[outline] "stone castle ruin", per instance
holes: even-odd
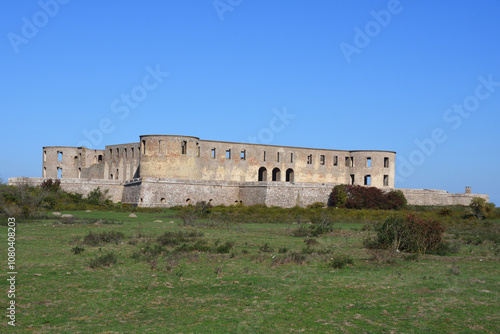
[[[202,201],[209,202],[214,205],[228,205],[239,203],[246,205],[258,204],[283,207],[304,206],[317,202],[326,203],[333,187],[338,184],[348,184],[377,187],[383,190],[394,190],[396,152],[391,151],[363,150],[348,151],[201,140],[197,137],[166,135],[142,135],[138,143],[123,144],[106,146],[104,150],[58,146],[43,147],[43,178],[14,177],[7,182],[12,185],[28,184],[39,185],[47,178],[60,179],[62,189],[85,195],[98,187],[109,192],[112,201],[147,207],[185,205]],[[465,193],[455,194],[440,190],[400,189],[405,195],[410,205],[468,205],[473,197],[481,197],[489,201],[488,195],[472,193],[468,186]]]

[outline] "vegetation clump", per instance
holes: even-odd
[[[400,191],[394,191],[384,192],[378,188],[353,185],[336,185],[333,189],[329,197],[328,204],[329,207],[333,207],[353,209],[372,209],[395,210],[404,208],[407,204],[404,194]]]
[[[97,256],[96,258],[90,260],[89,265],[90,269],[94,269],[106,266],[110,266],[117,263],[117,257],[115,253],[114,252],[110,252],[106,254],[101,256]]]
[[[110,231],[98,233],[94,233],[91,231],[83,238],[83,244],[91,246],[95,246],[106,243],[114,243],[118,244],[119,242],[125,238],[125,236],[123,232]]]
[[[368,238],[364,240],[364,247],[374,249],[387,249],[391,248],[397,251],[403,251],[424,254],[428,251],[435,251],[442,247],[442,237],[445,229],[438,221],[427,219],[423,219],[413,214],[408,214],[404,216],[393,216],[388,218],[385,222],[376,224],[375,227],[376,237]]]

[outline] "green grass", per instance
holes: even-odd
[[[496,333],[500,331],[499,293],[500,289],[500,257],[494,241],[468,243],[473,232],[469,229],[450,230],[445,237],[461,243],[460,253],[449,256],[420,255],[417,261],[403,261],[401,254],[394,264],[382,264],[370,260],[371,253],[362,247],[362,242],[371,232],[363,230],[363,223],[337,221],[332,232],[315,238],[318,243],[309,246],[313,254],[303,254],[305,261],[299,264],[292,261],[292,254],[301,254],[306,245],[303,238],[290,236],[290,232],[299,225],[291,223],[230,223],[195,226],[182,226],[172,210],[159,213],[136,213],[137,218],[129,218],[125,212],[69,212],[77,219],[107,219],[115,224],[59,224],[56,217],[17,225],[17,331],[22,332],[47,333],[284,333]],[[175,253],[175,245],[165,246],[167,254],[157,256],[154,261],[138,260],[132,256],[146,247],[157,245],[157,238],[168,231],[200,232],[189,244],[201,239],[212,248],[205,252]],[[122,232],[126,237],[118,242],[102,242],[95,247],[82,243],[88,233],[97,234],[108,232]],[[117,263],[90,269],[90,261],[111,253],[116,255]],[[339,270],[327,265],[335,258],[345,256],[353,261]],[[228,254],[217,254],[214,247],[229,241],[235,244]],[[10,330],[5,317],[0,324],[0,332]],[[76,255],[72,250],[76,246],[86,249]],[[2,305],[8,305],[5,292],[0,299]],[[500,222],[494,221],[488,228],[497,229]],[[0,226],[3,241],[8,228]],[[266,243],[272,252],[259,251]],[[2,244],[0,253],[4,260],[7,256]],[[287,253],[279,253],[279,248],[287,248]]]

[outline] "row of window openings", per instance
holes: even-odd
[[[62,174],[63,169],[59,167],[57,169],[57,177],[58,179],[62,179],[63,175]],[[78,168],[77,173],[77,178],[81,178],[81,168]],[[46,166],[45,168],[44,166],[43,171],[43,177],[46,178],[47,176]]]
[[[93,163],[101,163],[103,160],[103,155],[97,155],[99,156],[94,156]],[[62,162],[63,154],[63,152],[58,151],[57,153],[59,162]],[[78,161],[78,159],[82,157],[81,153],[79,153],[79,156],[74,156],[74,164],[77,165]],[[44,151],[43,156],[43,160],[45,163],[46,159],[46,151]]]
[[[258,181],[262,182],[263,181],[268,181],[267,170],[265,167],[261,167],[258,172]],[[281,170],[278,168],[274,168],[272,171],[272,176],[271,180],[274,181],[281,181]],[[286,170],[285,177],[285,181],[288,182],[294,182],[294,173],[293,169],[290,168]]]
[[[128,157],[128,155],[127,148],[124,148],[123,151],[123,155],[126,160]],[[118,148],[116,148],[116,157],[119,158],[120,158],[120,149]],[[134,147],[130,148],[131,156],[131,158],[134,158]],[[110,157],[114,156],[112,154],[112,152],[114,150],[111,149],[109,149]]]
[[[345,167],[354,167],[354,157],[345,157]],[[187,153],[187,142],[182,140],[181,145],[181,154],[186,155]],[[231,149],[227,149],[225,153],[226,159],[232,159],[232,154]],[[276,156],[276,162],[281,162],[283,153],[277,151]],[[326,155],[320,155],[320,164],[325,166],[326,162]],[[366,157],[366,167],[372,167],[372,161],[371,157]],[[246,150],[242,150],[240,153],[240,160],[246,160]],[[313,164],[313,155],[311,154],[307,156],[307,164]],[[217,156],[216,148],[211,149],[211,158],[215,159]],[[384,167],[387,168],[389,167],[389,158],[384,156]],[[338,156],[333,156],[333,166],[338,166]],[[294,163],[294,154],[290,152],[290,163]],[[263,153],[263,161],[267,161],[266,150]],[[197,156],[200,157],[200,148],[201,147],[197,146]],[[143,141],[143,152],[145,155],[145,141]],[[162,141],[160,141],[159,151],[161,154]]]
[[[368,186],[371,185],[371,175],[365,175],[363,184]],[[384,175],[383,178],[383,186],[389,186],[389,177],[388,175]],[[355,176],[356,175],[352,174],[350,176],[350,181],[351,185],[354,185],[355,183]]]

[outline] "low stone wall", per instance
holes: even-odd
[[[468,206],[473,198],[476,197],[484,198],[489,203],[489,196],[485,194],[461,193],[450,193],[446,191],[442,190],[420,189],[396,189],[403,192],[407,200],[408,204],[413,205],[434,205],[438,206],[455,205],[461,205]]]
[[[269,206],[291,207],[298,206],[304,207],[317,202],[327,203],[330,194],[335,184],[325,183],[321,184],[301,183],[275,182],[247,182],[240,185],[240,197],[243,203],[261,204]]]
[[[211,181],[156,178],[142,178],[130,182],[126,182],[123,200],[124,203],[135,204],[144,207],[166,207],[191,204],[202,201],[209,202],[213,205],[230,205],[240,202],[239,189],[240,184],[236,182]],[[132,201],[138,198],[137,202]]]
[[[98,187],[103,191],[108,190],[109,199],[114,202],[119,202],[122,200],[123,192],[123,182],[115,180],[104,180],[86,179],[64,178],[60,180],[61,184],[60,185],[61,189],[68,192],[81,194],[85,196]],[[46,178],[13,177],[8,179],[8,185],[20,186],[26,184],[32,186],[40,186]]]
[[[61,188],[66,191],[86,195],[98,187],[103,191],[107,190],[111,200],[146,207],[167,207],[191,204],[202,201],[209,202],[213,205],[232,205],[236,203],[241,203],[245,205],[260,205],[288,207],[300,206],[304,207],[317,202],[327,203],[330,194],[335,184],[331,183],[316,184],[312,183],[268,182],[245,182],[223,181],[193,180],[158,178],[140,178],[124,182],[116,180],[68,179],[61,180]],[[403,191],[409,205],[435,205],[439,206],[452,205],[469,205],[472,198],[480,197],[488,201],[490,196],[483,194],[460,193],[456,194],[441,190],[417,189],[395,189]],[[8,180],[9,185],[20,185],[24,184],[39,186],[45,178],[37,178],[15,177]]]

